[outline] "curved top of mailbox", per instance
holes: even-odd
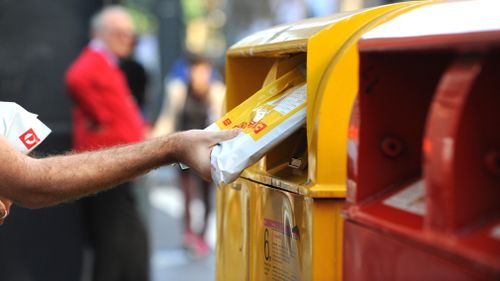
[[[475,1],[464,1],[435,3],[431,5],[422,6],[401,15],[377,27],[363,35],[360,44],[361,49],[375,49],[383,47],[386,48],[390,45],[411,48],[419,48],[423,45],[439,44],[451,38],[469,38],[470,42],[478,41],[478,34],[496,34],[496,39],[498,39],[500,32],[500,1],[496,0],[477,0]],[[440,41],[434,40],[434,42],[424,39],[435,39],[440,36]]]
[[[227,53],[230,56],[251,56],[260,55],[265,56],[272,53],[275,56],[280,54],[280,50],[286,49],[287,54],[294,51],[299,52],[306,52],[307,40],[325,28],[337,22],[347,18],[356,13],[360,13],[360,10],[347,12],[341,13],[330,16],[307,19],[292,23],[280,25],[255,33],[239,41],[230,48]]]

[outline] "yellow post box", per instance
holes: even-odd
[[[341,280],[342,226],[341,209],[345,201],[346,185],[348,124],[358,85],[358,64],[357,41],[364,32],[398,15],[428,2],[421,1],[400,3],[352,12],[342,13],[328,17],[310,19],[261,31],[242,40],[227,51],[226,78],[227,86],[226,107],[229,111],[260,89],[273,64],[289,59],[302,59],[306,65],[307,83],[307,111],[306,126],[279,144],[253,166],[245,170],[235,182],[220,187],[217,192],[217,228],[216,275],[218,280]]]

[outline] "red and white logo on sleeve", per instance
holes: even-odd
[[[18,137],[28,150],[30,149],[39,143],[40,141],[39,137],[37,136],[32,128],[31,128],[25,132],[21,135]]]

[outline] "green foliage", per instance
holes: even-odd
[[[153,0],[123,0],[119,3],[128,9],[135,23],[137,28],[137,32],[140,34],[145,33],[151,33],[156,31],[158,26],[156,16],[152,12],[152,8],[155,1]]]
[[[184,21],[187,23],[196,18],[203,17],[206,13],[207,8],[206,5],[206,1],[196,0],[181,0],[182,7],[184,15]]]

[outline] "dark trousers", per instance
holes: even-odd
[[[93,281],[149,281],[149,249],[147,233],[143,223],[140,218],[132,191],[132,183],[125,183],[113,189],[83,200],[83,206],[85,222],[88,231],[90,244],[94,251],[94,264]]]

